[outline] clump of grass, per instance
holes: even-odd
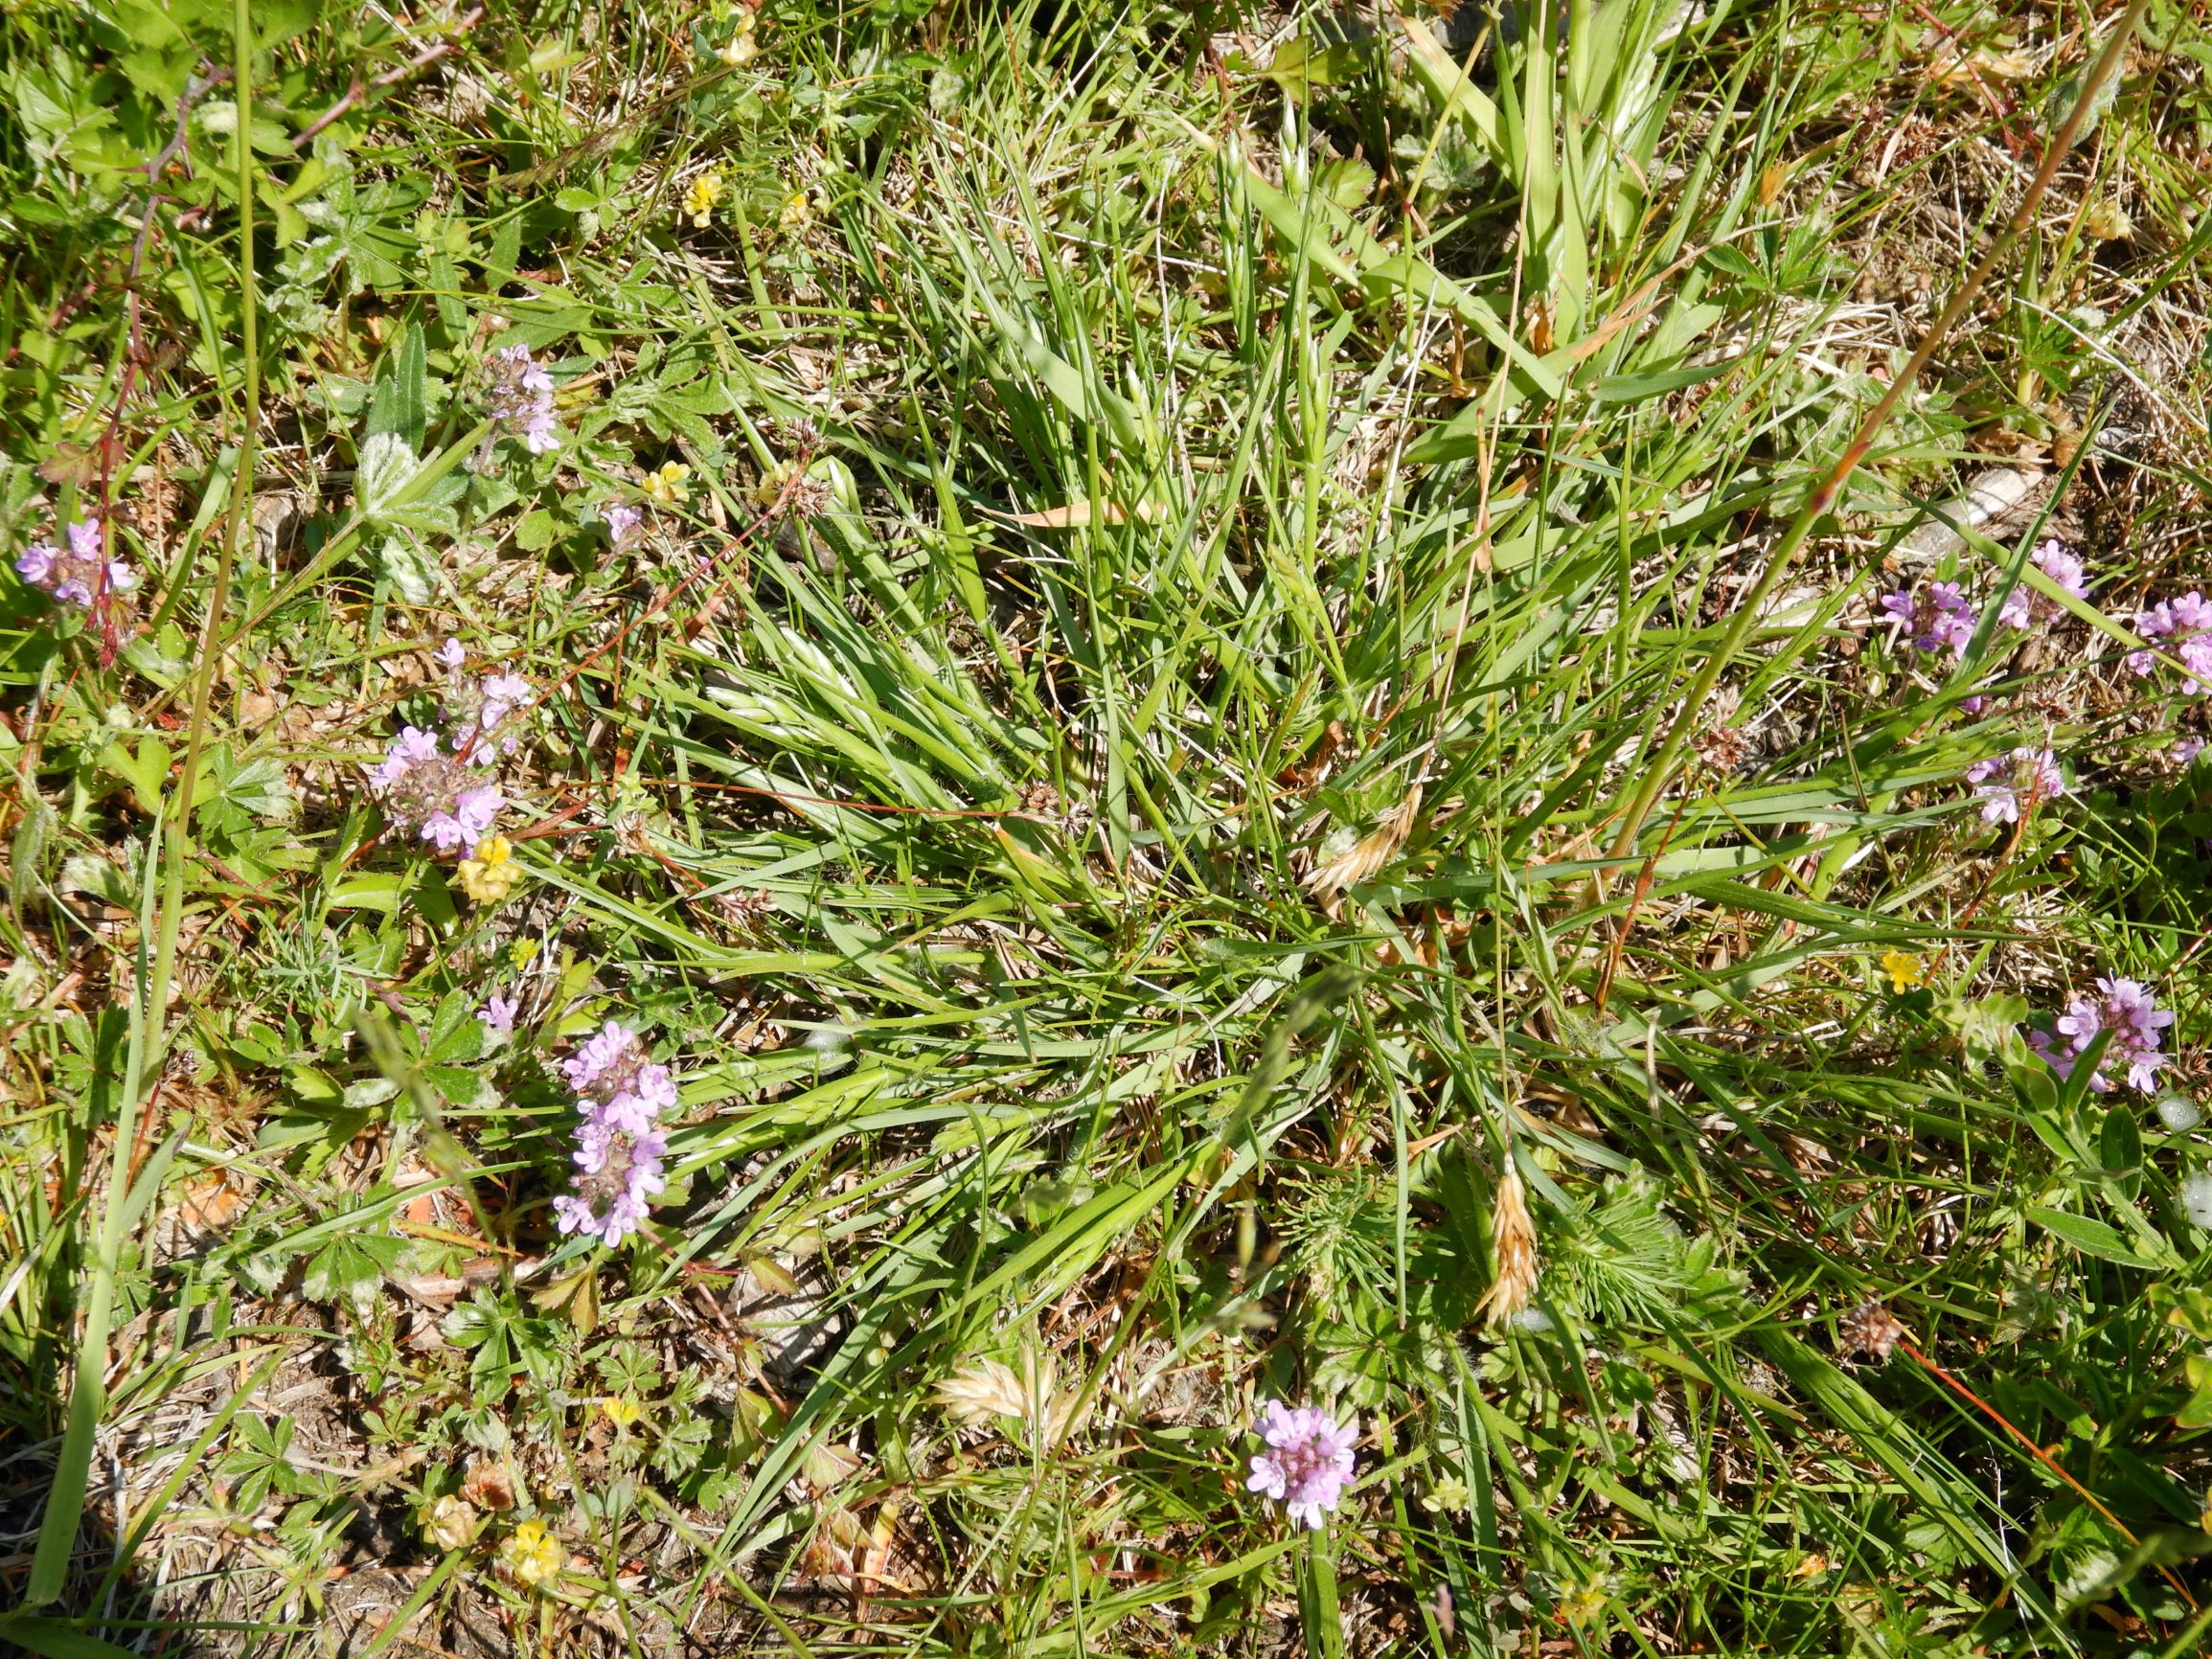
[[[1474,1650],[2193,1652],[2212,1624],[2199,1586],[2212,1409],[2198,1048],[2204,1036],[2200,501],[2203,238],[2175,236],[2205,103],[2187,21],[2142,5],[2092,38],[2068,12],[1688,7],[1407,8],[1357,27],[1322,9],[746,3],[574,13],[506,2],[408,22],[306,8],[11,13],[0,25],[0,338],[7,862],[8,1112],[0,1129],[0,1637],[38,1652],[356,1646],[466,1652],[521,1647]]]

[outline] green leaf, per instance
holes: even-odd
[[[422,448],[426,428],[427,379],[425,340],[421,328],[404,323],[379,367],[365,429],[365,437],[390,436],[401,440],[410,460]]]
[[[2030,1207],[2025,1211],[2027,1217],[2066,1243],[2087,1255],[2132,1268],[2161,1269],[2166,1263],[2137,1254],[2119,1232],[2107,1224],[2091,1218],[2040,1207]]]
[[[60,1622],[25,1615],[0,1619],[0,1645],[12,1644],[43,1659],[138,1659],[132,1650],[79,1631]]]
[[[559,534],[559,522],[551,511],[538,507],[524,514],[514,528],[514,542],[520,550],[533,553],[543,552],[553,544]]]
[[[1599,380],[1591,389],[1593,398],[1602,404],[1626,405],[1640,402],[1714,378],[1733,368],[1740,359],[1732,358],[1722,363],[1612,376]]]

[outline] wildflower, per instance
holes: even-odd
[[[689,477],[691,468],[683,463],[672,460],[645,477],[644,488],[648,495],[664,506],[674,507],[682,504],[684,481]]]
[[[643,1225],[650,1199],[666,1186],[661,1162],[667,1142],[655,1125],[663,1113],[676,1105],[676,1089],[669,1067],[648,1060],[634,1034],[612,1020],[560,1065],[582,1110],[573,1160],[577,1170],[574,1193],[555,1199],[556,1219],[561,1233],[582,1232],[613,1246]]]
[[[518,344],[492,352],[492,379],[487,398],[488,412],[502,428],[518,436],[533,454],[543,454],[559,447],[553,402],[554,384],[548,373],[534,361],[528,346]]]
[[[2182,739],[2174,745],[2171,752],[2174,760],[2179,766],[2188,767],[2202,754],[2206,746],[2206,739],[2193,735]]]
[[[428,842],[441,852],[461,852],[465,857],[473,857],[506,803],[497,787],[482,782],[482,774],[459,757],[445,755],[435,735],[408,725],[388,746],[385,760],[369,774],[380,792],[386,816],[398,830]]]
[[[2086,573],[2082,561],[2055,538],[2046,538],[2032,551],[2030,557],[2035,566],[2065,592],[2076,599],[2087,599]],[[2000,622],[2018,629],[2042,625],[2060,617],[2063,608],[2053,601],[2022,584],[2015,587],[1998,612]]]
[[[1290,1521],[1318,1531],[1324,1525],[1323,1512],[1336,1508],[1354,1473],[1357,1420],[1340,1427],[1322,1410],[1310,1406],[1291,1409],[1280,1401],[1268,1401],[1254,1427],[1269,1449],[1252,1456],[1246,1489],[1283,1502]]]
[[[752,11],[741,9],[734,19],[734,32],[729,40],[718,49],[718,57],[729,67],[739,67],[751,60],[757,54],[758,48],[755,36],[757,19]]]
[[[1933,653],[1947,650],[1955,656],[1963,652],[1974,630],[1971,608],[1958,582],[1939,581],[1929,583],[1924,592],[1903,587],[1882,597],[1880,607],[1904,627],[1913,646],[1923,652]]]
[[[1975,762],[1965,775],[1982,803],[1980,815],[1986,824],[2018,823],[2023,811],[2030,812],[2046,801],[2066,795],[2066,785],[2053,751],[2020,746],[2008,756]]]
[[[802,186],[791,193],[780,207],[778,218],[779,229],[787,233],[803,229],[811,218],[811,202],[807,189]]]
[[[2192,590],[2178,599],[2160,602],[2137,613],[2132,620],[2133,630],[2144,638],[2162,642],[2186,670],[2182,691],[2187,695],[2200,694],[2212,680],[2212,606],[2198,590]],[[2154,672],[2158,660],[2156,652],[2146,649],[2130,653],[2125,660],[2128,670],[2140,677]]]
[[[1434,1484],[1430,1491],[1420,1500],[1423,1508],[1431,1513],[1463,1512],[1468,1509],[1471,1499],[1470,1490],[1462,1477],[1455,1470]]]
[[[458,865],[458,873],[465,891],[472,901],[482,904],[496,904],[504,900],[520,879],[521,868],[513,860],[511,845],[505,836],[493,834],[481,839],[470,856]]]
[[[684,199],[683,211],[696,228],[706,228],[711,224],[714,207],[725,192],[724,177],[718,169],[697,174],[691,182]]]
[[[626,548],[638,536],[643,515],[639,509],[627,503],[615,502],[605,505],[601,511],[601,517],[606,528],[610,544],[617,552]]]
[[[640,1402],[628,1396],[604,1397],[600,1402],[602,1409],[609,1420],[621,1428],[634,1427],[644,1417],[644,1407]]]
[[[466,651],[458,640],[448,637],[434,653],[436,661],[450,670],[460,669],[466,661]]]
[[[1903,993],[1920,986],[1925,979],[1925,964],[1922,958],[1915,954],[1891,949],[1881,957],[1881,966],[1890,978],[1894,992]]]
[[[478,1016],[482,1024],[490,1031],[504,1035],[511,1034],[518,1008],[518,1000],[515,996],[492,992]]]
[[[90,610],[97,598],[126,594],[137,587],[137,575],[124,559],[107,557],[101,524],[96,514],[66,528],[67,551],[47,543],[32,544],[15,559],[15,569],[28,584],[42,590],[57,602]]]
[[[531,1520],[522,1523],[502,1544],[499,1553],[500,1563],[520,1582],[529,1587],[539,1587],[558,1577],[567,1565],[567,1552],[553,1535],[542,1521]]]
[[[455,1496],[449,1494],[438,1498],[431,1506],[424,1519],[422,1530],[426,1539],[444,1550],[458,1550],[467,1546],[473,1534],[478,1517],[472,1506]]]
[[[2089,1087],[2097,1093],[2110,1092],[2114,1085],[2107,1074],[2108,1067],[2123,1071],[2129,1085],[2146,1094],[2156,1086],[2158,1072],[2172,1057],[2160,1052],[2161,1031],[2173,1023],[2175,1015],[2156,1007],[2154,994],[2138,981],[2127,978],[2098,978],[2098,997],[2076,996],[2049,1031],[2030,1033],[2029,1043],[2062,1079],[2069,1079],[2076,1062],[2102,1032],[2111,1033]]]

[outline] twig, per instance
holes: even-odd
[[[346,94],[292,140],[290,148],[297,152],[360,102],[367,92],[386,89],[456,50],[457,37],[474,28],[485,17],[486,7],[479,5],[452,25],[448,37],[423,49],[408,61],[365,82],[359,76],[354,77]]]

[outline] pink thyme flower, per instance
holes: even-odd
[[[2064,796],[2068,791],[2054,753],[2047,748],[2019,747],[2005,757],[1975,762],[1965,775],[1982,803],[1980,814],[1985,824],[2018,823],[2023,811],[2031,811],[2046,801]]]
[[[1324,1525],[1323,1512],[1336,1508],[1354,1473],[1358,1420],[1340,1427],[1321,1409],[1309,1406],[1292,1409],[1280,1401],[1268,1401],[1254,1427],[1269,1449],[1252,1456],[1246,1489],[1284,1503],[1290,1521],[1317,1530]]]
[[[504,1035],[512,1033],[518,1007],[518,997],[492,992],[477,1017],[488,1030]]]
[[[677,1092],[669,1067],[649,1060],[635,1035],[618,1022],[610,1021],[560,1064],[582,1108],[573,1160],[577,1172],[574,1193],[555,1199],[556,1223],[563,1233],[581,1232],[612,1246],[643,1225],[650,1199],[666,1186],[661,1162],[667,1143],[656,1122],[676,1103]]]
[[[1938,581],[1929,583],[1924,592],[1903,587],[1882,597],[1880,607],[1903,626],[1915,648],[1929,653],[1948,651],[1954,656],[1960,654],[1973,637],[1973,622],[1971,607],[1958,582]]]
[[[458,670],[466,662],[466,652],[458,639],[448,637],[434,653],[437,661],[449,670]]]
[[[2162,1031],[2175,1021],[2172,1012],[2157,1009],[2154,993],[2140,982],[2127,978],[2098,978],[2099,997],[2074,996],[2049,1031],[2031,1031],[2028,1042],[2062,1079],[2069,1078],[2077,1062],[2101,1032],[2112,1033],[2089,1086],[2096,1093],[2109,1092],[2115,1086],[2107,1075],[2107,1067],[2123,1071],[2130,1087],[2148,1094],[2155,1088],[2159,1070],[2171,1060],[2160,1049]]]
[[[2086,571],[2082,561],[2055,538],[2046,538],[2032,551],[2030,557],[2035,566],[2072,598],[2087,599]],[[2046,597],[2020,583],[2012,590],[1999,611],[1999,621],[2019,630],[2049,623],[2063,614],[2062,607]]]
[[[535,362],[527,346],[518,344],[491,353],[491,379],[487,398],[487,411],[502,428],[519,437],[533,454],[543,454],[559,447],[553,400],[554,384],[549,374]]]
[[[67,551],[51,543],[35,543],[26,548],[13,564],[26,582],[42,590],[57,602],[89,610],[103,594],[112,597],[130,593],[138,586],[138,576],[125,560],[107,556],[103,532],[97,515],[67,526],[63,535]]]
[[[606,528],[610,544],[617,551],[627,548],[639,533],[643,515],[638,507],[619,502],[607,503],[601,510],[601,517]]]
[[[2199,695],[2212,680],[2212,605],[2195,589],[2178,599],[2158,603],[2137,613],[2132,621],[2135,632],[2147,639],[2163,642],[2171,654],[2180,661],[2186,672],[2181,690],[2185,695]],[[2155,651],[2141,650],[2130,653],[2125,660],[2126,668],[2140,677],[2154,672],[2159,659]]]
[[[2184,767],[2190,766],[2206,748],[2206,739],[2193,735],[2182,739],[2173,746],[2172,755],[2177,763]]]

